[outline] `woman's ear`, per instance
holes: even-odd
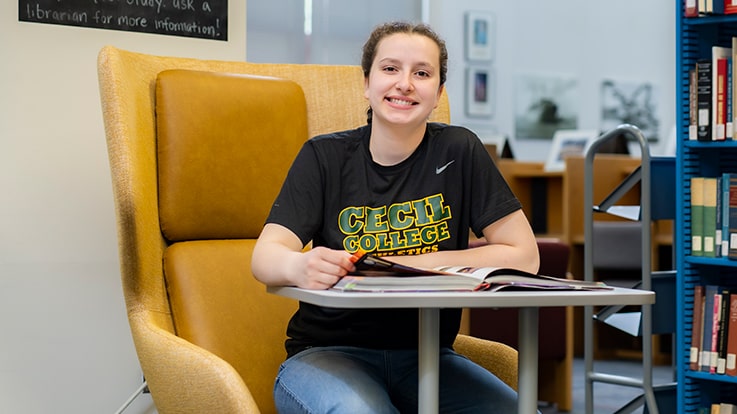
[[[438,90],[437,96],[436,98],[436,102],[434,106],[434,109],[438,107],[440,100],[444,90],[444,85],[441,85]]]

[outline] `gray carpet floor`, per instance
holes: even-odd
[[[642,389],[625,386],[601,383],[597,382],[594,386],[594,413],[598,414],[613,413],[636,397],[642,394]],[[558,411],[556,407],[541,403],[540,410],[543,414],[556,414],[560,413],[577,414],[584,414],[585,399],[584,362],[582,358],[575,358],[573,368],[573,409],[569,412]],[[595,361],[594,370],[598,372],[642,378],[642,369],[640,361],[623,360]],[[674,382],[674,372],[671,366],[653,366],[653,385]],[[639,414],[645,412],[642,407],[633,412]]]

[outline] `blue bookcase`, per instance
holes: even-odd
[[[677,49],[676,64],[676,118],[678,139],[676,167],[676,192],[675,249],[678,273],[676,287],[677,306],[676,357],[678,413],[699,413],[699,409],[720,402],[737,403],[737,377],[689,370],[689,355],[694,306],[693,295],[695,285],[716,284],[737,290],[737,261],[724,258],[710,258],[691,256],[691,243],[690,178],[696,176],[719,176],[723,172],[737,172],[737,141],[701,142],[688,140],[689,114],[689,69],[694,67],[698,59],[711,58],[711,47],[715,45],[731,47],[732,37],[737,36],[737,15],[717,15],[686,18],[684,14],[684,0],[676,0],[676,45]]]

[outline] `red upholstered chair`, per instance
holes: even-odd
[[[560,307],[546,307],[539,310],[539,371],[538,400],[557,404],[559,410],[568,411],[572,408],[572,360],[573,356],[572,345],[573,339],[572,312],[570,308]],[[469,330],[470,336],[502,342],[517,349],[518,340],[517,309],[511,308],[486,309],[481,308],[469,309]],[[538,239],[538,246],[540,254],[540,266],[539,273],[562,278],[567,278],[570,251],[569,245],[556,239]]]

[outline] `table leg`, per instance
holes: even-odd
[[[521,414],[532,414],[537,412],[537,405],[538,351],[538,319],[539,313],[537,307],[525,307],[519,309],[519,330],[518,347],[519,357],[518,396],[518,412]]]
[[[438,414],[439,376],[439,308],[421,308],[419,311],[419,332],[418,355],[418,379],[419,383],[418,396],[418,403],[419,413]]]

